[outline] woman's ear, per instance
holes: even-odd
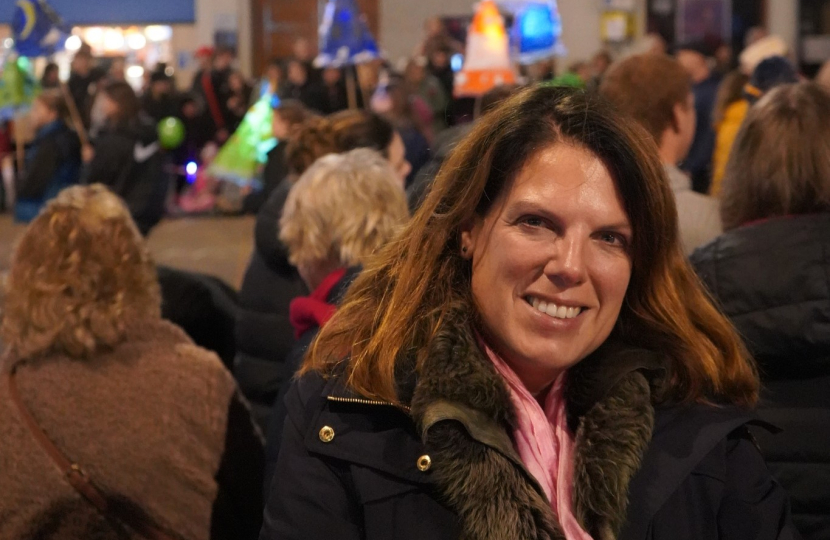
[[[459,245],[462,257],[466,259],[472,259],[475,249],[476,241],[478,238],[482,220],[477,217],[466,220],[461,225],[459,229],[460,232]]]

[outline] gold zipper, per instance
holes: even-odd
[[[411,408],[403,405],[396,405],[390,402],[375,400],[371,400],[359,398],[348,398],[333,396],[326,396],[329,401],[345,403],[352,403],[368,405],[388,406],[403,409],[407,412],[410,412]]]

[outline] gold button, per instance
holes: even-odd
[[[425,472],[429,470],[431,466],[431,458],[427,455],[423,455],[418,459],[417,464],[418,469],[422,472]]]
[[[331,442],[335,438],[335,433],[333,429],[329,426],[324,426],[319,433],[319,437],[322,442],[327,443]]]

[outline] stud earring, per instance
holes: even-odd
[[[462,249],[462,253],[465,254],[467,253],[468,249],[467,247],[463,247]]]

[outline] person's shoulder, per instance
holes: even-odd
[[[749,109],[749,103],[744,99],[740,99],[728,105],[724,113],[724,121],[734,124],[738,124],[742,123]]]
[[[767,474],[756,465],[763,462],[757,449],[753,445],[747,426],[760,423],[753,411],[733,406],[720,406],[701,404],[656,407],[653,437],[644,455],[639,469],[631,481],[629,488],[629,530],[646,531],[652,519],[670,499],[681,500],[683,505],[700,503],[695,494],[703,482],[715,482],[723,486],[730,482],[734,461],[739,459],[747,462],[746,469],[758,477]],[[681,490],[683,485],[690,486],[689,490]]]
[[[656,407],[652,440],[643,461],[643,472],[670,483],[680,482],[690,472],[708,462],[708,458],[720,448],[725,452],[727,441],[739,434],[747,433],[747,426],[755,425],[774,430],[771,426],[761,421],[754,410],[731,405],[684,404],[678,405]]]
[[[733,405],[720,405],[698,403],[670,406],[663,406],[655,408],[655,421],[652,441],[649,451],[653,458],[657,456],[656,462],[675,463],[679,470],[692,470],[717,448],[725,448],[725,443],[731,438],[746,433],[749,426],[757,426],[770,431],[776,431],[775,427],[762,421],[755,410]]]
[[[664,405],[655,408],[655,435],[669,433],[683,433],[685,438],[690,439],[704,435],[723,438],[736,428],[759,420],[754,410],[731,405],[722,405],[703,403],[690,403],[692,404]]]
[[[106,129],[96,136],[93,143],[96,150],[96,158],[103,155],[107,155],[111,154],[118,157],[122,154],[131,154],[133,150],[134,140],[130,133],[123,129]]]
[[[322,374],[316,371],[309,371],[296,378],[292,383],[287,395],[286,402],[289,406],[298,407],[304,410],[310,408],[316,408],[325,400],[326,390],[336,384],[336,379],[324,377]]]
[[[127,345],[134,348],[155,364],[154,369],[180,372],[184,369],[196,378],[201,378],[214,384],[229,388],[233,386],[233,378],[216,354],[195,344],[182,328],[166,320],[158,320],[147,323],[141,323],[142,328],[135,330],[128,339]]]
[[[729,242],[729,232],[725,232],[711,241],[703,245],[696,248],[689,256],[689,261],[696,271],[700,274],[701,270],[706,266],[716,263],[722,255],[720,252],[721,247],[724,242]]]
[[[142,112],[130,130],[133,137],[140,142],[151,143],[158,140],[158,133],[157,126],[153,119],[148,115]]]

